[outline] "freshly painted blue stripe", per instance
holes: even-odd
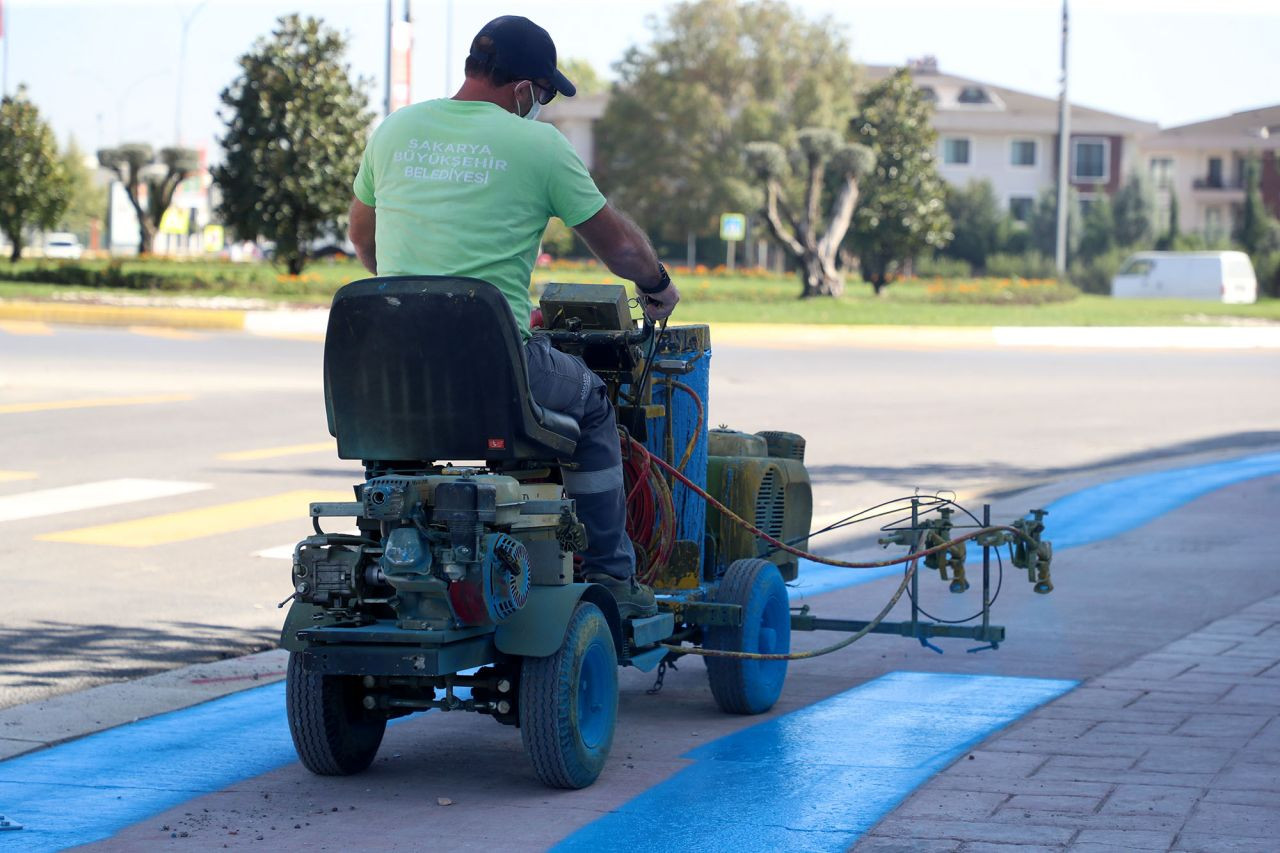
[[[1045,537],[1053,541],[1055,550],[1097,542],[1137,528],[1214,490],[1242,481],[1280,473],[1280,453],[1269,453],[1197,466],[1138,475],[1090,487],[1063,497],[1048,506]]]
[[[1105,540],[1141,526],[1214,490],[1243,481],[1280,473],[1280,453],[1270,453],[1185,468],[1142,474],[1086,488],[1063,497],[1049,504],[1044,537],[1052,542],[1056,553],[1066,549]],[[823,565],[801,559],[798,581],[790,585],[790,597],[794,600],[898,575],[903,571],[901,567],[868,570],[848,569]],[[971,548],[969,563],[981,562],[981,549]],[[996,519],[1003,524],[1010,519]]]
[[[0,812],[26,828],[0,835],[0,850],[27,853],[57,851],[107,838],[119,830],[189,800],[296,761],[285,709],[283,681],[97,733],[65,744],[0,762]],[[469,688],[456,689],[455,696],[469,698]],[[390,721],[393,726],[409,718]]]
[[[554,849],[558,851],[596,851],[604,849],[730,851],[843,851],[924,781],[957,759],[963,752],[1027,712],[1075,687],[1075,681],[927,673],[895,672],[828,699],[721,738],[686,754],[693,764],[568,837]]]
[[[0,763],[0,812],[25,825],[25,829],[3,835],[0,845],[5,851],[56,851],[106,838],[116,831],[197,796],[212,792],[296,760],[284,709],[284,686],[277,683],[237,693],[180,711],[154,717]]]

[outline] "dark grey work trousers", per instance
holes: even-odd
[[[535,335],[526,345],[530,392],[539,405],[566,414],[578,422],[581,432],[574,454],[569,461],[577,467],[563,470],[563,480],[567,494],[575,500],[579,519],[586,526],[588,546],[584,554],[584,573],[603,573],[625,580],[636,572],[634,551],[625,527],[626,512],[622,461],[615,415],[602,380],[591,371],[581,359],[555,350],[545,337]]]

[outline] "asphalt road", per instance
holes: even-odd
[[[359,464],[336,459],[324,424],[318,342],[223,334],[9,326],[0,329],[0,581],[0,708],[108,681],[272,645],[282,616],[274,605],[289,592],[288,560],[263,555],[307,535],[306,501],[346,491],[360,478]],[[952,489],[965,496],[1093,477],[1113,466],[1208,452],[1273,446],[1280,442],[1280,361],[1273,353],[978,350],[768,349],[717,347],[712,364],[711,422],[748,430],[785,428],[806,435],[819,519],[914,490]]]

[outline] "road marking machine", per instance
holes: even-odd
[[[286,689],[288,718],[297,753],[308,770],[328,776],[361,772],[372,763],[389,719],[427,710],[476,712],[518,728],[537,777],[550,787],[582,788],[596,780],[607,759],[615,730],[619,665],[659,673],[683,654],[704,656],[713,700],[727,713],[756,714],[770,710],[781,693],[789,662],[841,649],[870,632],[899,634],[927,645],[936,637],[968,638],[996,648],[1005,630],[990,623],[992,553],[1004,545],[1041,594],[1050,591],[1051,544],[1043,540],[1043,512],[1002,527],[972,516],[944,497],[910,497],[849,518],[900,516],[884,526],[882,544],[906,546],[903,557],[861,564],[808,554],[812,501],[803,438],[793,433],[708,429],[707,405],[711,350],[707,326],[636,326],[623,286],[548,284],[540,301],[544,330],[553,346],[581,358],[604,380],[620,425],[628,499],[628,531],[636,547],[638,578],[656,590],[660,611],[652,617],[622,618],[612,594],[575,573],[575,553],[585,548],[585,532],[560,482],[561,461],[573,455],[578,424],[530,399],[522,339],[506,300],[491,284],[466,278],[384,277],[349,283],[334,298],[323,355],[328,424],[342,459],[362,460],[366,474],[350,502],[311,504],[315,534],[297,543],[292,570],[294,591],[281,640],[290,653]],[[798,577],[801,557],[851,569],[902,564],[902,581],[886,606],[870,621],[820,618],[789,603],[787,585]],[[966,542],[982,546],[982,605],[969,624],[940,623],[919,609],[918,566],[937,572],[955,594],[968,590]],[[827,648],[792,653],[792,630],[846,631],[850,636]],[[911,597],[911,620],[892,624],[884,619],[905,592]],[[354,517],[357,533],[325,533],[322,519]]]

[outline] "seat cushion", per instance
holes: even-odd
[[[532,401],[534,414],[541,426],[562,437],[575,442],[580,438],[580,426],[571,416],[542,406]]]

